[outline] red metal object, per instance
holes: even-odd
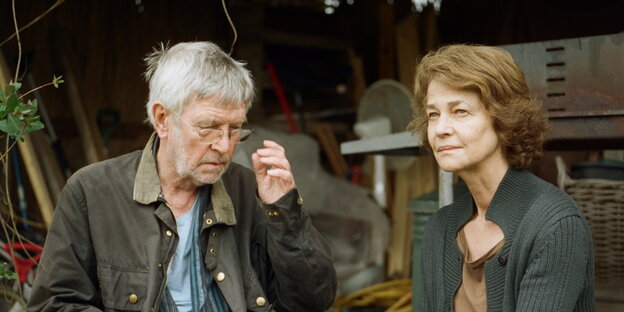
[[[40,260],[43,248],[41,246],[35,245],[28,243],[12,243],[10,244],[4,244],[3,249],[13,257],[14,263],[16,273],[17,273],[19,282],[22,283],[26,282],[28,275],[28,273]],[[16,254],[14,251],[18,251],[21,250],[31,253],[35,253],[35,255],[30,258],[28,257],[24,258]]]
[[[270,61],[267,66],[268,71],[271,77],[272,82],[282,110],[286,116],[288,122],[289,128],[291,133],[298,133],[299,130],[292,116],[292,112],[289,105],[283,90],[282,85],[280,81],[275,68],[273,64]]]

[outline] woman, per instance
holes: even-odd
[[[507,52],[499,48],[469,45],[451,45],[430,53],[423,58],[417,68],[415,79],[414,119],[408,127],[414,132],[424,134],[425,144],[430,147],[441,169],[455,173],[465,182],[470,192],[456,199],[455,203],[439,210],[427,223],[422,248],[422,311],[595,311],[593,283],[594,279],[593,249],[590,230],[582,213],[574,201],[561,190],[526,171],[542,153],[542,145],[548,122],[540,104],[531,98],[522,72]]]

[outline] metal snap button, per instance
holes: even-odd
[[[256,304],[261,307],[265,305],[266,303],[266,299],[263,297],[258,297],[256,300]]]

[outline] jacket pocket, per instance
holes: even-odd
[[[122,268],[114,266],[104,265],[98,265],[98,276],[101,289],[102,301],[107,311],[113,310],[118,311],[140,311],[144,305],[147,294],[148,271],[134,268]]]

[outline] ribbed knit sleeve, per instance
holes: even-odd
[[[588,276],[585,269],[591,258],[591,238],[581,216],[569,216],[561,219],[550,228],[534,247],[534,252],[520,284],[516,311],[594,311],[594,306],[592,302],[579,302],[578,299],[583,291],[587,290]],[[587,305],[582,307],[578,305]]]

